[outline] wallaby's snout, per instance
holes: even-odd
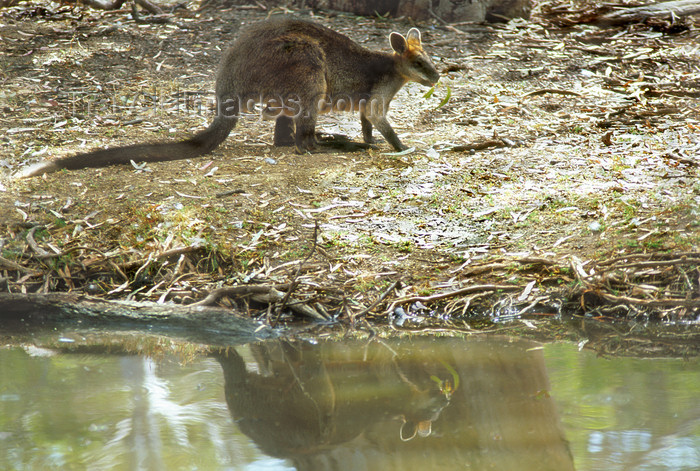
[[[418,82],[423,85],[428,86],[434,86],[438,82],[440,78],[440,74],[435,70],[434,65],[432,70],[427,70],[424,76]]]

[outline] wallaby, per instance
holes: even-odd
[[[400,33],[392,32],[389,39],[394,53],[370,51],[340,33],[311,22],[288,18],[266,20],[247,27],[223,56],[216,79],[217,114],[210,126],[187,140],[170,143],[141,144],[104,149],[39,163],[20,172],[19,177],[29,177],[65,169],[69,170],[135,162],[152,162],[192,158],[212,151],[224,141],[237,123],[240,111],[251,112],[260,104],[264,117],[276,120],[274,145],[295,145],[298,152],[312,151],[317,143],[315,129],[317,114],[335,111],[359,111],[363,138],[367,145],[372,143],[372,127],[376,127],[390,145],[397,150],[405,149],[386,117],[390,101],[403,85],[411,80],[427,86],[433,86],[440,77],[429,57],[422,49],[420,31],[412,27],[405,38]]]

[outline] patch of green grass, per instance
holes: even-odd
[[[416,292],[418,296],[429,296],[435,293],[435,289],[430,287],[424,287],[418,288],[417,287]]]
[[[642,246],[647,249],[650,250],[657,251],[663,249],[665,245],[662,240],[646,240],[642,242]]]
[[[292,249],[284,253],[280,260],[287,261],[302,260],[308,256],[309,250],[307,245],[303,245],[303,246]]]
[[[630,249],[635,249],[639,248],[640,244],[636,239],[630,238],[621,238],[615,243],[615,247],[619,250],[626,251]]]
[[[365,293],[388,286],[388,282],[385,280],[379,280],[372,278],[361,277],[354,285],[354,288],[361,292]]]
[[[36,230],[33,235],[34,239],[38,242],[42,241],[48,238],[49,238],[50,234],[48,232],[45,227],[43,227]]]
[[[621,210],[625,223],[629,223],[633,219],[638,216],[639,210],[641,205],[638,201],[628,202],[620,198],[615,200]]]
[[[409,240],[405,240],[400,242],[393,244],[393,247],[397,249],[399,252],[404,253],[411,253],[415,248],[415,247],[412,241]]]
[[[361,234],[357,240],[356,244],[370,247],[375,246],[378,242],[371,236],[367,234]]]

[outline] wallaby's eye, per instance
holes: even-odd
[[[417,60],[414,65],[418,70],[425,71],[429,69],[426,62],[422,60]]]

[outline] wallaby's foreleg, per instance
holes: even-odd
[[[278,147],[291,146],[295,146],[294,127],[294,123],[293,119],[287,116],[279,116],[276,120],[274,134],[274,139],[273,144]]]
[[[372,124],[366,116],[361,112],[360,116],[362,132],[363,138],[365,143],[369,144],[373,144],[374,140],[372,136],[372,131],[373,127]]]
[[[407,146],[403,145],[393,129],[387,120],[385,116],[375,116],[368,117],[372,125],[377,128],[389,144],[393,146],[395,150],[400,151],[407,149]],[[363,135],[364,133],[364,126],[363,128]]]

